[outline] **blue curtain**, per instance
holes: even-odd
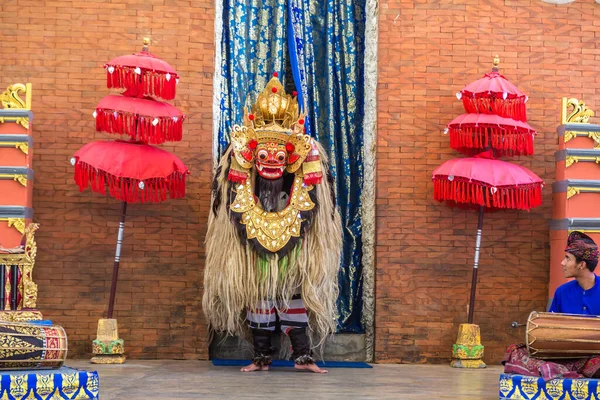
[[[300,103],[307,115],[306,122],[307,133],[316,138],[325,148],[328,154],[336,184],[336,193],[341,213],[344,232],[344,245],[339,278],[340,295],[338,299],[339,332],[362,332],[361,318],[362,306],[362,251],[361,196],[363,184],[363,65],[365,21],[365,0],[269,0],[262,2],[245,2],[232,0],[224,2],[224,27],[222,39],[222,71],[224,83],[219,130],[219,155],[223,152],[229,140],[228,133],[234,123],[241,121],[242,113],[241,104],[246,104],[245,93],[254,96],[262,89],[275,70],[284,76],[286,59],[289,57]],[[263,50],[253,48],[257,43]],[[273,13],[271,18],[266,17],[269,12]]]
[[[264,88],[274,72],[285,72],[285,64],[288,51],[286,37],[287,5],[285,0],[223,0],[223,20],[221,46],[220,87],[214,87],[216,93],[219,97],[220,111],[218,131],[218,155],[223,154],[229,142],[229,134],[233,125],[243,123],[243,106],[250,108],[255,98]]]

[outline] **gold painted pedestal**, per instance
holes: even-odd
[[[98,322],[97,338],[93,342],[92,351],[95,355],[91,360],[92,363],[97,364],[121,364],[125,362],[126,358],[124,354],[124,341],[118,337],[117,319],[100,319]]]
[[[458,337],[456,342],[453,346],[451,367],[458,368],[485,368],[486,366],[482,359],[484,354],[484,347],[481,343],[479,326],[474,324],[460,324],[458,332]]]

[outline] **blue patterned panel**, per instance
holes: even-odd
[[[63,367],[57,370],[37,370],[12,372],[4,372],[0,373],[0,399],[5,400],[29,400],[36,399],[40,400],[53,399],[64,399],[93,400],[98,399],[99,393],[99,378],[96,371],[91,372],[78,370],[66,367]]]
[[[499,380],[499,400],[507,399],[550,400],[596,400],[600,399],[600,391],[599,384],[600,380],[594,379],[556,379],[546,382],[540,377],[531,377],[519,375],[505,374],[501,374]]]

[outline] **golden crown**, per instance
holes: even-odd
[[[303,132],[304,117],[299,111],[299,107],[297,97],[287,94],[276,73],[275,73],[264,89],[258,96],[256,101],[252,106],[251,113],[248,113],[247,107],[244,110],[244,125],[254,129],[259,133],[261,131],[270,131],[271,135],[280,136],[276,133],[290,134],[292,131],[299,132]]]

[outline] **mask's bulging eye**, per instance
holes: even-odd
[[[281,151],[277,153],[276,157],[279,162],[284,162],[286,158],[286,156],[285,152]]]
[[[258,158],[263,161],[265,161],[267,159],[268,155],[267,151],[265,150],[260,150],[258,153]]]

